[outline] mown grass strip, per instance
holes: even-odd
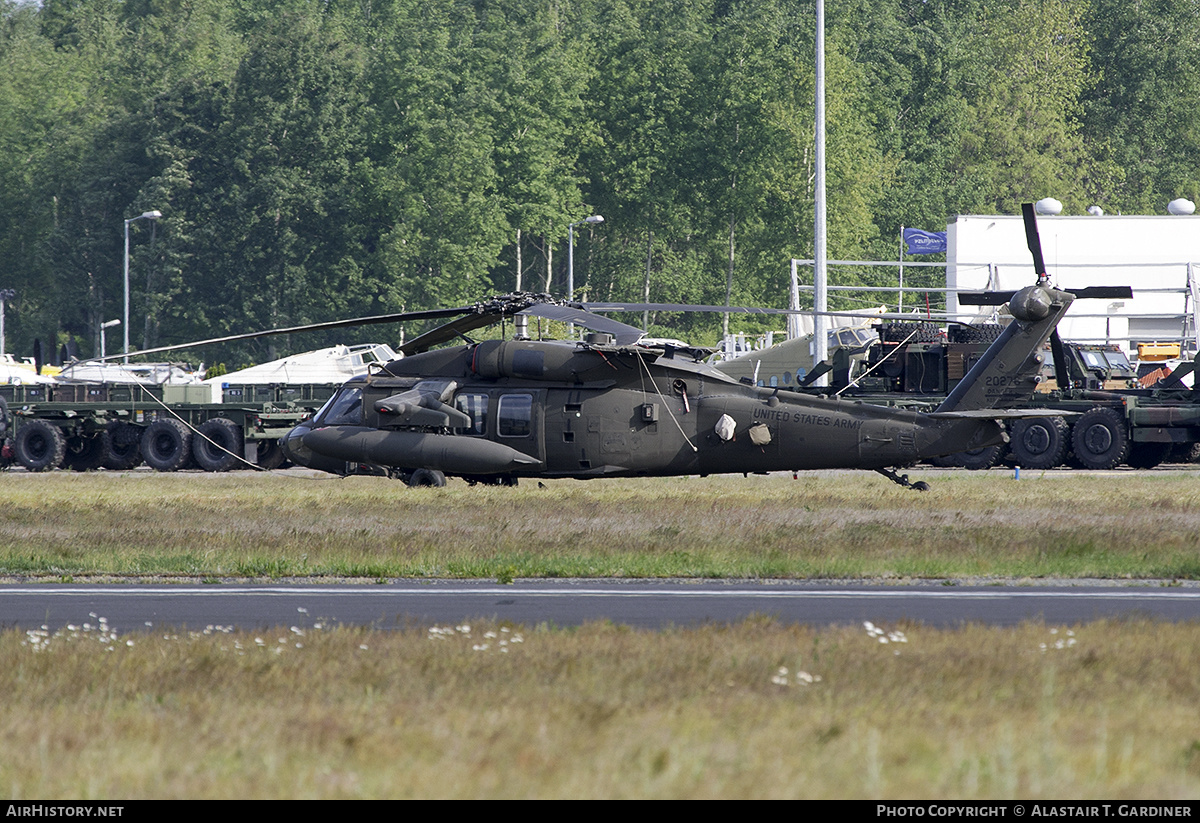
[[[680,478],[523,483],[518,489],[472,487],[457,481],[444,489],[411,489],[381,478],[340,479],[302,475],[0,474],[0,575],[39,576],[107,574],[269,578],[299,576],[370,577],[699,577],[775,578],[1028,576],[1167,578],[1200,578],[1200,486],[1195,472],[1025,475],[1019,482],[1005,472],[930,474],[934,491],[914,494],[870,473],[823,473],[800,476]]]

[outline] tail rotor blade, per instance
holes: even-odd
[[[1055,373],[1058,389],[1065,390],[1072,387],[1070,379],[1065,348],[1056,328],[1050,335],[1051,351],[1054,362]]]
[[[1035,271],[1039,279],[1046,276],[1046,269],[1033,204],[1027,203],[1021,205],[1026,233],[1028,247],[1033,257]]]
[[[1095,286],[1077,289],[1066,289],[1077,298],[1084,299],[1131,299],[1133,295],[1131,287],[1125,286]]]

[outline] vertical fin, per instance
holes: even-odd
[[[1009,303],[1014,318],[936,411],[941,412],[1012,407],[1028,400],[1036,387],[1041,363],[1040,352],[1074,299],[1071,294],[1043,286],[1031,286],[1019,291]]]

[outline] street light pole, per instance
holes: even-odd
[[[604,222],[604,218],[600,215],[596,214],[581,220],[569,223],[568,268],[568,276],[567,297],[568,301],[574,301],[573,246],[574,248],[573,230],[576,225],[587,224],[598,224]],[[571,337],[574,338],[574,326],[570,323],[569,328]]]
[[[130,288],[129,266],[130,256],[129,247],[130,243],[129,234],[130,224],[140,219],[156,220],[162,217],[162,213],[157,210],[151,210],[143,213],[135,218],[124,219],[124,294],[123,351],[125,364],[129,363],[130,344],[129,339]]]

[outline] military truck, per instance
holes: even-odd
[[[988,469],[1006,459],[1024,468],[1045,469],[1067,464],[1092,469],[1109,469],[1122,464],[1147,469],[1170,459],[1193,459],[1200,443],[1200,395],[1179,380],[1191,369],[1191,363],[1150,387],[1140,387],[1136,368],[1118,346],[1063,343],[1042,352],[1043,376],[1028,406],[1066,413],[1022,420],[1012,424],[1009,444],[947,457],[941,462],[973,469]],[[997,326],[951,326],[945,333],[930,323],[890,323],[879,327],[879,343],[873,347],[857,375],[840,366],[836,351],[831,364],[832,386],[821,391],[838,392],[872,403],[917,404],[934,409],[954,388],[1003,327]]]
[[[285,462],[277,440],[323,404],[341,384],[275,384],[226,386],[221,401],[215,403],[210,385],[149,385],[106,383],[81,383],[73,384],[0,386],[0,462],[17,463],[34,473],[65,467],[79,472],[95,469],[128,470],[144,462],[157,471],[174,471],[192,467],[214,472],[250,467],[277,468]]]

